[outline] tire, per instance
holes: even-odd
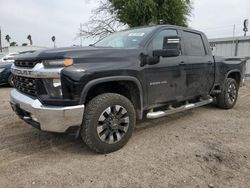
[[[98,153],[109,153],[118,150],[124,146],[128,141],[131,136],[136,123],[136,116],[134,107],[130,100],[123,96],[118,94],[110,93],[102,94],[92,99],[87,105],[85,109],[81,131],[81,136],[83,140],[90,149]]]
[[[11,73],[8,78],[8,82],[9,86],[13,87],[14,85],[13,79],[13,75]]]
[[[227,78],[225,82],[224,88],[220,94],[216,97],[216,102],[218,107],[225,109],[230,109],[234,107],[237,101],[238,95],[238,91],[239,87],[236,81],[237,80],[235,80],[231,78]]]

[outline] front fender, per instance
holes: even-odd
[[[142,115],[143,109],[143,91],[142,86],[140,82],[137,78],[130,76],[112,76],[110,77],[106,77],[95,79],[87,83],[84,87],[81,93],[80,100],[80,104],[84,104],[86,102],[86,98],[88,93],[92,87],[98,84],[103,83],[114,81],[130,81],[134,83],[135,83],[138,88],[140,97],[140,109],[141,113],[140,114],[140,118],[142,118],[143,114]]]

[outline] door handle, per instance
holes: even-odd
[[[187,64],[183,61],[182,61],[178,64],[181,65],[185,65]]]

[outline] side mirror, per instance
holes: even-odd
[[[147,60],[147,64],[150,65],[154,65],[159,63],[160,61],[159,57],[155,56],[156,57],[148,57]]]
[[[159,57],[149,56],[142,53],[140,55],[140,59],[141,63],[140,66],[145,66],[146,64],[151,65],[153,65],[159,63],[160,59]]]
[[[156,57],[176,57],[180,55],[180,38],[176,36],[168,36],[170,37],[165,37],[163,41],[163,49],[158,50],[154,50],[153,52],[153,56]]]

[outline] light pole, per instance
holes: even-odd
[[[55,36],[52,36],[51,39],[54,45],[54,49],[56,46],[55,42],[56,38]]]
[[[246,19],[244,21],[244,25],[243,32],[244,30],[244,35],[245,37],[248,30],[249,21],[250,20]]]

